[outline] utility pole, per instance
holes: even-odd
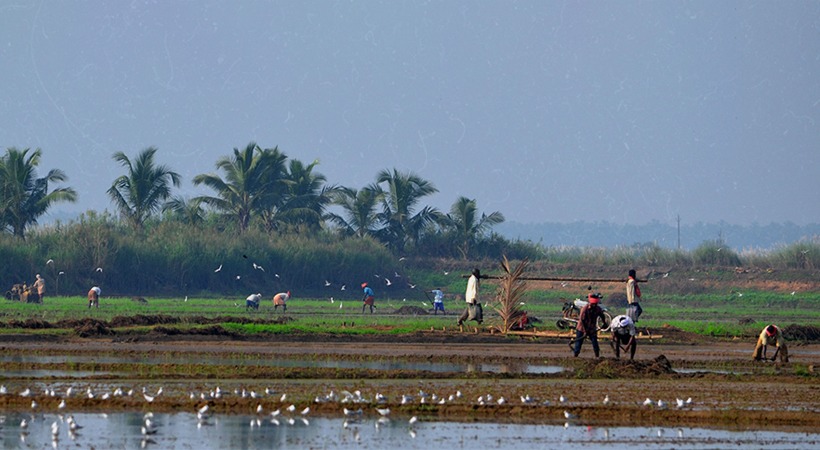
[[[680,228],[680,216],[678,213],[677,218],[677,247],[679,251],[681,248]]]

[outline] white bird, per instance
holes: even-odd
[[[264,268],[260,265],[255,264],[257,263],[252,263],[254,269],[263,271],[263,272],[265,271]]]
[[[414,289],[415,289],[417,285],[408,283],[409,288]]]
[[[299,413],[303,416],[308,415],[310,411],[310,407],[306,407]]]
[[[343,414],[346,416],[361,415],[363,414],[363,410],[361,408],[357,410],[353,410],[345,408],[343,408]]]
[[[104,270],[100,267],[98,267],[94,270],[96,270],[96,272],[98,272],[102,273],[103,271]]]
[[[143,393],[143,395],[146,401],[150,403],[154,401],[155,397],[153,396],[148,395],[147,393]]]
[[[261,404],[258,404],[257,408],[256,409],[257,414],[261,414],[263,412],[263,408]]]
[[[391,410],[388,408],[376,408],[376,411],[382,416],[386,416],[390,414]]]
[[[287,398],[287,394],[285,393],[284,392],[280,398],[280,402],[285,402],[286,398]]]
[[[207,404],[203,405],[198,411],[198,414],[203,415],[207,414],[209,410],[209,405]]]
[[[392,284],[392,283],[390,279],[386,278],[384,279],[385,281],[387,286],[393,285]]]
[[[221,271],[223,266],[221,263],[218,268],[213,271],[216,273],[217,273]]]
[[[340,302],[339,310],[340,308],[341,310],[343,306],[343,302]]]
[[[19,396],[26,397],[27,397],[31,395],[31,392],[29,388],[27,388],[19,394],[21,395]]]
[[[609,396],[607,395],[606,395],[603,401],[604,406],[605,405],[609,404],[610,400]]]
[[[281,413],[279,409],[276,410],[271,412],[270,414],[272,417],[276,417],[280,415],[280,413]]]
[[[296,408],[294,404],[291,404],[287,409],[287,411],[292,412],[296,410]]]
[[[681,408],[685,406],[685,401],[679,398],[676,398],[676,404],[677,408]]]
[[[20,424],[20,428],[23,429],[27,429],[29,424],[27,420],[25,418],[21,420]]]
[[[506,403],[506,399],[502,396],[497,400],[497,404],[500,405],[504,405]]]
[[[58,271],[58,275],[64,275],[65,273],[64,271],[60,271],[59,273]]]
[[[645,401],[643,403],[644,406],[652,406],[654,403],[651,399],[647,397]]]
[[[566,398],[562,395],[560,395],[559,400],[559,402],[563,403],[566,402]]]
[[[239,280],[241,279],[241,275],[236,275],[236,278],[234,279]]]
[[[53,264],[54,262],[54,260],[52,259],[48,259],[46,263],[48,265]]]
[[[339,289],[342,291],[346,290],[346,284],[342,284],[341,288]]]
[[[331,286],[331,281],[330,283],[327,279],[326,281],[325,279],[324,286],[327,286],[325,287]]]
[[[34,409],[35,409],[39,406],[37,402],[34,400],[32,400],[31,404],[31,408]]]
[[[566,410],[564,410],[563,413],[565,418],[569,420],[575,419],[578,417]]]
[[[64,409],[66,407],[66,403],[64,399],[58,404],[58,409]]]
[[[412,416],[409,420],[408,422],[411,426],[412,425],[416,423],[417,423],[418,419],[416,416]]]
[[[188,300],[188,296],[186,295],[184,299],[184,302],[187,302]]]
[[[665,402],[661,399],[660,398],[657,402],[657,404],[658,408],[663,409],[666,407],[666,402]]]

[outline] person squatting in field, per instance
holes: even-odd
[[[642,313],[642,309],[639,303],[641,296],[641,291],[638,285],[635,269],[630,269],[628,273],[628,279],[626,285],[626,293],[628,305],[627,310],[627,314],[634,323],[637,323],[639,318]]]
[[[779,353],[780,356],[780,361],[785,363],[789,361],[788,350],[780,328],[772,324],[764,328],[759,335],[753,355],[753,358],[756,362],[767,358],[766,354],[768,345],[774,345],[777,349],[771,359],[774,362]]]
[[[250,308],[258,310],[262,297],[261,293],[256,293],[258,294],[253,294],[249,295],[246,299],[246,309]]]
[[[273,300],[274,310],[276,310],[281,305],[283,312],[286,312],[287,306],[286,302],[288,301],[292,293],[289,291],[283,293],[279,293],[274,296],[272,300]]]
[[[601,293],[590,293],[588,296],[588,303],[581,309],[576,328],[576,334],[573,352],[575,357],[579,356],[584,339],[589,338],[592,344],[595,357],[599,357],[599,346],[597,337],[598,327],[598,319],[604,319],[603,311],[599,305],[601,297]]]
[[[445,315],[445,311],[443,301],[444,294],[442,290],[438,287],[430,292],[434,295],[433,306],[434,304],[434,315],[436,315],[439,310]]]
[[[101,289],[97,286],[93,286],[88,292],[87,296],[88,300],[88,310],[93,306],[99,309],[99,297],[101,293]]]
[[[615,353],[615,358],[620,358],[620,351],[622,347],[625,351],[629,351],[630,357],[630,361],[634,359],[637,343],[637,331],[635,326],[631,319],[626,315],[621,315],[614,317],[611,323],[611,345]]]
[[[458,325],[462,326],[465,321],[474,320],[480,325],[483,321],[483,310],[479,298],[480,280],[481,276],[479,268],[475,268],[468,280],[465,296],[467,307],[458,320]]]
[[[362,313],[364,313],[367,306],[369,306],[371,314],[373,314],[375,309],[374,304],[375,298],[375,294],[372,288],[371,289],[365,281],[361,286],[363,290],[363,297],[362,301],[363,301]]]

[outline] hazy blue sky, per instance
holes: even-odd
[[[58,207],[62,212],[112,209],[105,191],[124,170],[110,158],[118,150],[132,157],[148,146],[158,147],[158,160],[182,174],[184,195],[213,194],[189,182],[194,175],[213,171],[216,160],[253,141],[306,162],[320,159],[319,171],[331,182],[360,189],[385,168],[416,172],[441,190],[426,203],[446,211],[459,195],[476,199],[481,212],[502,211],[508,220],[526,223],[604,220],[618,224],[673,223],[679,214],[683,223],[724,221],[731,224],[820,221],[820,1],[696,1],[692,2],[432,1],[48,1],[2,0],[0,10],[0,147],[41,148],[44,155],[40,170],[63,168],[80,197],[78,204]]]

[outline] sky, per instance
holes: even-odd
[[[307,163],[319,159],[318,171],[334,184],[361,189],[385,169],[416,173],[440,190],[423,202],[446,212],[460,195],[476,200],[480,212],[501,211],[508,221],[523,223],[602,221],[621,224],[714,222],[743,225],[789,222],[804,224],[820,222],[820,1],[688,1],[362,1],[47,1],[1,0],[0,13],[0,148],[41,148],[40,177],[53,168],[63,169],[80,198],[76,204],[56,204],[53,213],[114,210],[106,191],[125,170],[111,156],[120,150],[133,159],[145,147],[158,147],[157,160],[183,176],[178,194],[190,197],[215,193],[190,181],[195,175],[215,172],[215,161],[253,142]]]

